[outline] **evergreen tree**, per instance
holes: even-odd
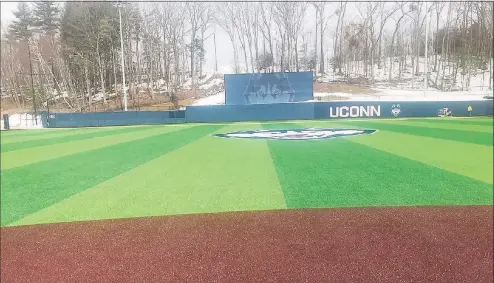
[[[57,3],[53,1],[41,1],[39,2],[35,2],[33,12],[34,23],[39,30],[46,32],[51,32],[55,31],[59,29],[60,21],[60,15],[59,17],[60,10]]]
[[[34,24],[32,13],[27,4],[23,2],[19,2],[17,7],[17,11],[13,12],[16,18],[13,22],[9,27],[9,33],[15,38],[23,41],[27,41],[31,38],[32,34],[32,28]],[[31,60],[31,53],[29,43],[27,45],[29,60],[30,79],[31,85],[31,90],[33,106],[33,109],[36,115],[37,113],[37,107],[35,94],[34,89],[34,85],[33,72]]]
[[[9,27],[9,33],[15,38],[21,40],[25,40],[29,39],[32,35],[32,28],[34,24],[32,13],[28,5],[24,2],[19,2],[17,6],[17,11],[13,12],[13,13],[16,18]]]

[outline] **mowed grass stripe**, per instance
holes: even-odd
[[[400,156],[414,160],[478,180],[487,183],[493,184],[493,147],[481,145],[464,143],[455,141],[416,136],[405,134],[384,131],[380,131],[379,133],[365,138],[355,139],[351,139],[351,141]]]
[[[1,155],[1,169],[4,170],[23,166],[39,162],[58,158],[69,155],[113,145],[120,143],[143,139],[157,135],[187,127],[186,125],[168,125],[164,126],[147,126],[137,133],[129,132],[102,137],[94,138],[87,140],[74,141],[65,143],[45,146],[3,153]]]
[[[490,126],[492,127],[494,122],[493,117],[478,117],[473,118],[441,118],[433,119],[433,121],[438,123],[445,124],[456,124],[469,125]]]
[[[33,135],[41,136],[47,134],[52,134],[52,133],[57,131],[61,132],[63,131],[67,132],[75,130],[76,129],[64,129],[61,128],[57,129],[39,129],[19,130],[8,130],[1,131],[0,137],[3,138],[17,137],[28,136],[35,136]]]
[[[434,138],[457,141],[462,142],[483,145],[493,145],[493,137],[492,133],[459,130],[435,128],[419,126],[405,125],[391,123],[387,123],[367,121],[355,121],[347,120],[343,122],[350,127],[358,127],[382,130],[420,136],[430,137]]]
[[[121,174],[166,153],[176,149],[216,130],[217,126],[200,126],[196,127],[190,127],[169,133],[154,136],[144,139],[119,144],[91,151],[85,152],[9,170],[2,170],[1,187],[1,226],[12,223],[30,214],[40,210],[80,192],[92,187],[97,184]]]
[[[462,175],[487,183],[493,184],[493,146],[488,146],[427,137],[384,131],[381,130],[371,135],[362,135],[345,138],[351,141],[365,145],[403,157],[407,158]],[[315,123],[307,122],[303,122],[301,124],[311,128]],[[351,128],[352,123],[337,125],[341,127]],[[332,128],[333,124],[319,125]]]
[[[439,123],[435,120],[430,119],[430,120],[425,119],[423,120],[382,120],[378,122],[385,123],[397,125],[414,126],[433,128],[445,129],[454,130],[468,131],[477,132],[493,133],[493,129],[492,125],[478,125],[455,123]]]
[[[24,149],[42,146],[48,145],[52,145],[60,143],[64,143],[73,141],[84,140],[100,137],[110,136],[122,133],[127,133],[132,132],[138,134],[137,132],[141,131],[146,129],[146,127],[128,127],[124,128],[114,128],[110,130],[104,131],[92,131],[82,132],[76,135],[72,135],[45,139],[32,140],[28,141],[12,143],[4,144],[1,148],[1,152],[6,152]]]
[[[50,129],[44,130],[48,133],[41,135],[16,135],[5,137],[2,136],[2,146],[13,143],[24,142],[36,140],[50,139],[53,138],[63,137],[75,135],[84,134],[91,132],[101,132],[110,131],[115,128],[79,128],[81,129],[64,130],[52,130]]]
[[[43,223],[145,216],[236,211],[249,210],[282,209],[286,207],[276,173],[265,140],[230,139],[206,136],[113,178],[36,213],[30,215],[11,225],[21,225]],[[216,132],[223,133],[238,130],[259,129],[261,125],[232,125],[234,126],[222,128]]]
[[[287,204],[288,208],[325,207],[335,207],[429,205],[467,205],[492,204],[492,185],[482,182],[392,154],[352,142],[358,136],[351,138],[339,138],[310,141],[294,141],[272,140],[268,142],[271,154]],[[265,125],[266,129],[276,127],[275,125]]]

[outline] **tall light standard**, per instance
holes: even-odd
[[[425,73],[424,80],[424,95],[425,97],[428,86],[428,31],[429,27],[428,14],[428,4],[426,0],[425,5],[425,22],[426,20],[425,27],[425,52],[424,71],[424,75]]]
[[[125,73],[124,56],[124,52],[123,45],[124,47],[123,40],[122,24],[121,13],[121,9],[122,3],[118,0],[117,5],[119,13],[120,32],[121,48],[121,58],[122,78],[122,91],[123,95],[124,111],[127,111],[127,98],[125,82]]]

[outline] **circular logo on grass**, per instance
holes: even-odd
[[[222,134],[215,134],[214,136],[226,138],[245,138],[260,139],[283,140],[313,140],[334,138],[374,133],[377,130],[365,129],[339,129],[331,128],[327,129],[315,128],[306,128],[304,129],[295,129],[273,130],[256,130],[240,131]]]

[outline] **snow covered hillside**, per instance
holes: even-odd
[[[348,100],[355,101],[428,101],[453,100],[480,100],[487,96],[492,96],[493,92],[490,88],[489,79],[492,74],[489,70],[478,70],[471,72],[469,76],[458,71],[455,79],[448,75],[455,64],[441,61],[442,57],[438,56],[438,63],[434,72],[434,58],[429,58],[429,64],[428,89],[424,89],[424,57],[419,58],[418,75],[412,71],[412,58],[408,57],[403,63],[400,71],[399,64],[395,62],[391,72],[391,80],[389,80],[390,75],[389,58],[384,59],[380,69],[375,63],[374,68],[374,83],[369,77],[364,76],[363,62],[355,61],[349,69],[353,70],[347,74],[339,74],[337,69],[335,73],[331,68],[324,74],[317,73],[316,82],[327,85],[340,84],[350,86],[358,86],[359,90],[357,93],[349,91],[315,91],[313,101]],[[224,89],[206,97],[196,99],[193,105],[219,105],[224,104]],[[215,80],[218,84],[222,83],[222,78]]]

